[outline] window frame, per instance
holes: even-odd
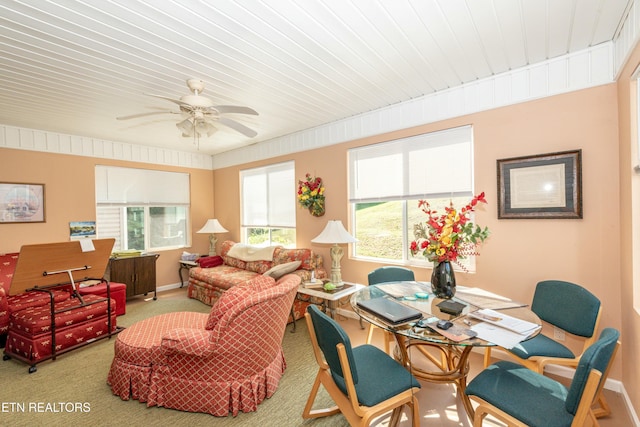
[[[240,186],[240,226],[242,243],[260,246],[280,245],[289,248],[296,247],[296,238],[295,161],[286,161],[263,166],[241,170],[239,174]],[[245,191],[245,187],[251,178],[257,179],[261,187],[257,191],[259,196],[264,195],[263,205],[257,214],[246,211],[245,206],[250,204],[246,198],[256,194],[255,182],[249,192]],[[251,241],[250,230],[264,230],[268,238],[264,241],[257,243]],[[285,241],[277,241],[274,237],[282,232],[286,239],[287,229],[294,234]],[[278,182],[282,177],[277,174],[282,174],[287,182]],[[255,207],[256,202],[252,202],[250,206]]]
[[[95,169],[96,183],[96,225],[98,237],[113,237],[117,239],[113,250],[130,250],[129,233],[128,209],[143,209],[142,228],[144,235],[144,248],[139,250],[156,252],[191,247],[190,188],[190,175],[185,173],[100,165],[96,165]],[[152,234],[156,220],[151,213],[152,208],[170,208],[185,209],[177,216],[184,217],[177,220],[176,225],[184,219],[184,240],[180,243],[161,246],[152,246],[152,242],[160,236]],[[100,209],[118,209],[118,220],[112,222],[117,224],[115,233],[105,233],[106,222],[100,221],[101,216]],[[127,189],[123,189],[123,182],[126,182]],[[171,191],[167,191],[167,187],[171,187]]]
[[[415,202],[417,208],[417,200],[448,199],[460,198],[459,202],[454,200],[454,205],[468,202],[468,198],[473,196],[474,159],[473,128],[470,124],[460,127],[403,138],[379,143],[373,148],[381,153],[380,158],[385,156],[385,144],[392,149],[388,153],[402,156],[401,160],[396,159],[402,166],[400,173],[402,180],[402,190],[398,192],[388,192],[384,197],[372,197],[372,191],[362,198],[354,197],[354,179],[362,179],[362,172],[358,171],[361,175],[356,178],[357,159],[351,157],[360,150],[369,149],[373,146],[364,146],[350,149],[348,153],[349,197],[349,209],[351,221],[352,233],[357,239],[359,234],[357,212],[361,204],[370,203],[400,202],[400,217],[402,224],[401,236],[402,254],[402,259],[367,256],[359,253],[359,246],[362,242],[354,243],[351,247],[351,257],[358,260],[374,262],[381,262],[405,265],[413,265],[423,267],[432,265],[431,263],[419,257],[412,257],[409,250],[409,245],[411,240],[413,224],[409,224],[409,203]],[[427,153],[433,144],[448,145],[447,136],[452,136],[452,141],[462,138],[467,140],[462,143],[468,145],[467,155],[469,160],[465,165],[469,168],[467,172],[468,182],[458,189],[438,190],[440,189],[425,191],[427,184],[417,192],[410,191],[411,167],[408,160],[414,150],[408,147],[417,145],[425,149]],[[475,271],[475,257],[470,257],[461,261],[469,271]],[[451,146],[455,145],[453,141]]]

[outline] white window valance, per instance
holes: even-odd
[[[95,169],[96,189],[96,200],[98,204],[121,205],[188,205],[190,201],[190,174],[184,173],[97,165]]]
[[[242,199],[242,227],[255,227],[290,228],[295,227],[295,199],[295,179],[294,162],[286,162],[267,166],[249,169],[241,171]]]
[[[351,203],[363,203],[381,201],[471,195],[473,190],[473,134],[471,125],[445,130],[352,149],[348,151],[349,165],[349,198]]]

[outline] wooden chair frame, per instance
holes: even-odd
[[[337,386],[331,375],[329,366],[326,362],[317,340],[310,313],[305,313],[305,317],[313,347],[315,359],[319,367],[318,373],[316,377],[302,415],[304,419],[324,417],[340,413],[347,419],[351,426],[369,426],[373,419],[391,410],[393,410],[389,426],[396,426],[400,419],[404,405],[408,405],[412,414],[412,427],[419,427],[420,423],[418,399],[415,395],[420,388],[414,387],[372,407],[360,406],[358,399],[347,355],[344,344],[337,344],[337,349],[347,389],[347,395]],[[337,406],[324,409],[312,409],[313,405],[321,384],[323,385]]]
[[[371,344],[374,330],[378,329],[383,332],[384,350],[386,353],[391,355],[390,350],[391,344],[395,342],[393,334],[370,323],[369,323],[367,336],[366,340],[366,344]],[[415,275],[413,271],[405,267],[389,266],[384,266],[376,269],[369,273],[368,278],[369,278],[368,285],[374,285],[386,282],[384,281],[378,281],[372,280],[372,276],[373,276],[385,269],[394,270],[400,270],[398,274],[404,274],[407,278],[412,277],[410,280],[415,280]]]
[[[573,367],[573,368],[577,367],[583,354],[596,340],[597,336],[595,332],[598,328],[602,311],[602,307],[599,308],[594,327],[594,332],[591,337],[584,338],[581,353],[574,358],[562,358],[539,356],[533,356],[528,359],[522,359],[516,355],[508,351],[504,351],[519,363],[536,372],[543,374],[546,365],[550,364]],[[488,367],[491,363],[491,347],[486,347],[484,358],[484,368]],[[566,331],[564,332],[570,335],[575,336]]]
[[[386,330],[380,328],[371,323],[369,323],[367,336],[366,340],[366,344],[371,344],[374,330],[378,329],[378,330],[382,331],[383,335],[384,345],[384,351],[388,354],[390,354],[391,343],[395,342],[394,338],[392,333]]]
[[[571,427],[576,427],[591,426],[598,427],[598,414],[601,408],[595,408],[592,406],[602,398],[602,390],[620,344],[619,340],[614,349],[604,374],[595,369],[591,370],[582,394],[579,405],[571,425]],[[475,415],[473,421],[473,427],[481,427],[484,419],[487,415],[493,416],[505,422],[508,426],[523,427],[528,427],[523,422],[504,412],[495,406],[476,396],[470,395],[469,397],[480,405],[475,409]]]
[[[580,354],[573,358],[562,358],[539,356],[533,356],[528,359],[522,359],[508,350],[503,351],[517,362],[530,369],[543,375],[546,365],[551,364],[575,368],[578,366],[580,359],[588,347],[596,341],[596,332],[600,321],[602,310],[602,305],[599,309],[594,326],[594,332],[591,337],[584,338],[580,336],[576,338],[583,338],[583,346]],[[595,417],[600,418],[609,415],[611,411],[610,407],[606,400],[600,391],[596,400],[597,407],[594,411]],[[491,363],[491,347],[486,347],[484,357],[484,368],[488,367]],[[567,335],[576,336],[568,332],[564,331]]]

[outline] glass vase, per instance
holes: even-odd
[[[432,291],[436,297],[444,299],[450,299],[455,295],[456,289],[456,283],[454,271],[450,261],[444,261],[434,265],[434,266],[431,278],[431,287]]]

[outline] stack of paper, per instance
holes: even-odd
[[[482,309],[468,314],[470,316],[483,321],[471,327],[471,329],[478,333],[478,337],[508,349],[512,348],[538,330],[540,326],[534,323],[519,319],[494,310]]]
[[[491,309],[495,310],[512,308],[525,306],[526,305],[487,291],[479,288],[458,287],[455,295],[457,299],[482,309]]]

